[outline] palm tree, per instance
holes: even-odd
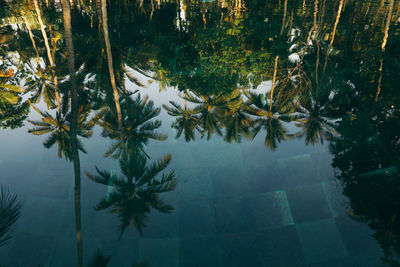
[[[11,226],[17,221],[20,215],[20,210],[22,206],[21,204],[17,202],[17,196],[14,194],[12,194],[2,186],[0,188],[0,246],[4,245],[11,237],[6,235],[10,230]]]
[[[141,153],[136,152],[130,153],[124,152],[119,160],[120,169],[123,177],[110,171],[102,171],[96,167],[97,175],[86,173],[91,180],[97,183],[107,186],[112,185],[114,190],[99,202],[95,207],[96,210],[101,210],[111,208],[111,213],[118,215],[121,221],[121,236],[127,227],[132,223],[137,230],[142,233],[148,219],[148,215],[152,208],[165,213],[170,213],[173,209],[172,205],[167,204],[160,198],[159,194],[173,190],[176,185],[175,171],[171,171],[167,174],[163,173],[160,179],[155,178],[169,165],[171,158],[169,154],[162,160],[147,166],[147,158]]]
[[[222,125],[219,117],[218,116],[218,109],[225,105],[226,105],[225,97],[221,94],[216,96],[212,95],[202,95],[194,92],[187,94],[187,101],[193,103],[198,104],[193,110],[194,114],[198,115],[198,120],[199,120],[197,129],[201,134],[202,138],[207,132],[207,139],[210,139],[213,134],[216,133],[222,137],[222,130],[221,132]]]
[[[324,139],[330,139],[336,132],[335,128],[336,128],[335,122],[329,117],[327,105],[315,99],[311,99],[307,104],[303,106],[301,105],[298,107],[296,115],[292,115],[290,119],[297,121],[296,126],[302,128],[301,132],[296,135],[300,137],[305,136],[306,144],[316,144],[321,143],[322,145]]]
[[[133,99],[129,96],[124,96],[121,100],[121,114],[123,127],[120,130],[118,116],[112,106],[107,110],[106,109],[100,112],[97,116],[97,124],[103,128],[102,136],[116,140],[105,154],[106,158],[111,155],[115,158],[119,158],[124,150],[132,151],[141,150],[144,154],[144,145],[148,144],[148,139],[159,140],[161,141],[167,139],[166,135],[155,132],[161,125],[161,121],[159,120],[149,121],[151,120],[159,115],[161,108],[155,108],[153,101],[149,100],[148,97],[141,98],[140,93],[138,96]]]
[[[253,139],[263,128],[266,132],[266,136],[264,144],[268,149],[275,150],[277,147],[277,143],[280,143],[281,141],[290,139],[294,137],[294,135],[288,133],[285,127],[282,123],[290,121],[290,115],[281,113],[278,105],[267,101],[265,96],[260,94],[248,93],[248,98],[250,99],[246,102],[246,106],[245,108],[247,113],[257,117],[252,121],[251,126],[253,129],[252,133]]]
[[[179,138],[183,132],[186,143],[195,139],[195,130],[199,122],[199,118],[194,115],[196,115],[196,111],[192,109],[188,109],[186,105],[182,107],[177,103],[173,101],[170,101],[171,107],[167,105],[163,105],[163,107],[168,113],[171,116],[177,117],[177,119],[173,122],[172,127],[176,129],[177,133],[176,134],[176,138]]]
[[[111,84],[112,86],[115,105],[117,113],[118,121],[119,128],[122,129],[122,118],[121,109],[119,101],[119,95],[117,89],[113,64],[111,46],[109,35],[108,25],[107,12],[107,4],[106,0],[101,0],[101,9],[102,13],[103,27],[104,37],[106,46],[107,58],[109,71]]]
[[[225,133],[224,140],[229,143],[235,142],[240,143],[243,137],[250,137],[250,127],[251,119],[244,111],[244,104],[239,90],[236,90],[227,98],[226,105],[222,107],[219,111],[219,117],[221,117],[221,121],[225,129]]]
[[[70,122],[71,112],[67,112],[65,106],[63,109],[64,114],[60,114],[57,110],[55,116],[45,111],[41,111],[32,104],[31,105],[34,109],[42,117],[41,121],[37,121],[27,120],[36,127],[27,131],[35,135],[41,135],[50,133],[50,136],[44,141],[43,145],[47,148],[51,148],[54,144],[58,144],[58,157],[62,159],[63,155],[66,159],[71,160],[71,142],[70,133],[71,129]],[[80,112],[78,120],[78,130],[77,135],[84,137],[90,137],[93,133],[92,129],[94,125],[94,121],[86,122],[89,111],[82,106],[78,108]],[[78,149],[85,153],[82,143],[78,139]]]
[[[83,244],[82,231],[81,208],[81,174],[79,150],[82,146],[79,141],[78,136],[91,135],[91,127],[93,127],[93,123],[86,124],[85,122],[87,113],[82,110],[79,106],[78,99],[78,88],[76,79],[75,62],[75,54],[72,36],[71,15],[71,10],[69,0],[62,0],[63,19],[65,40],[68,59],[68,64],[69,76],[71,83],[71,91],[70,95],[71,101],[71,107],[70,116],[68,116],[70,124],[70,130],[69,132],[71,143],[69,147],[71,150],[70,156],[71,156],[74,168],[74,193],[75,215],[76,240],[77,244],[77,252],[78,266],[83,267]]]

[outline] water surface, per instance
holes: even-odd
[[[223,1],[110,1],[0,0],[0,231],[0,266],[202,266],[396,266],[400,264],[400,117],[400,4],[398,0],[376,1],[339,0]]]

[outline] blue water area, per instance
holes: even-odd
[[[147,266],[164,267],[220,266],[233,267],[294,266],[398,266],[400,262],[400,108],[399,77],[400,69],[400,0],[374,1],[345,0],[335,1],[266,0],[204,1],[85,1],[52,0],[14,1],[0,0],[0,266]]]

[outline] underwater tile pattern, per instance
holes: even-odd
[[[299,238],[303,251],[303,253],[307,263],[322,262],[328,260],[335,260],[343,258],[347,256],[348,252],[340,233],[333,219],[326,219],[307,223],[297,224],[296,227]]]
[[[98,195],[99,199],[82,202],[82,219],[84,242],[84,257],[86,262],[99,250],[104,251],[104,255],[112,255],[109,266],[128,266],[148,259],[150,266],[239,266],[376,266],[380,257],[373,256],[379,248],[372,236],[368,226],[353,221],[346,216],[346,198],[342,196],[340,186],[322,169],[314,168],[316,159],[323,162],[318,153],[310,154],[305,153],[268,161],[264,164],[243,163],[243,154],[240,149],[220,146],[225,151],[215,155],[209,153],[212,147],[197,148],[200,152],[208,154],[208,167],[193,158],[180,159],[184,162],[174,161],[178,185],[175,191],[165,194],[162,198],[176,209],[168,215],[155,210],[151,210],[142,235],[130,226],[121,237],[119,219],[105,210],[97,211],[93,208],[106,193],[104,188],[87,180],[82,181],[91,193]],[[35,174],[49,186],[42,188],[34,183],[26,197],[23,215],[17,225],[18,235],[10,244],[17,251],[25,249],[24,239],[36,240],[37,247],[28,248],[44,259],[39,262],[55,266],[67,266],[76,265],[76,259],[68,256],[75,253],[74,191],[71,182],[62,184],[51,178],[71,175],[55,169],[50,177],[40,176],[40,170]],[[47,234],[48,229],[64,234],[59,239]],[[59,250],[54,253],[50,246],[59,246]],[[225,156],[231,153],[236,153],[233,159]],[[52,189],[63,192],[53,195]],[[256,156],[263,156],[260,151]]]
[[[328,218],[332,216],[331,211],[328,204],[326,196],[321,185],[322,184],[314,184],[312,185],[302,186],[291,189],[286,191],[290,205],[293,216],[296,223],[311,221],[321,219]]]

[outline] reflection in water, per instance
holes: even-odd
[[[72,161],[74,169],[74,193],[77,263],[83,267],[92,255],[91,266],[105,266],[117,257],[107,248],[85,258],[82,218],[86,211],[81,202],[81,172],[97,164],[86,145],[96,138],[96,128],[104,138],[95,144],[102,147],[108,138],[112,144],[105,154],[106,160],[118,159],[121,175],[106,166],[97,169],[97,174],[86,173],[90,179],[107,187],[108,193],[96,206],[96,210],[108,209],[120,218],[121,236],[131,223],[140,233],[144,232],[151,208],[168,214],[173,208],[162,199],[160,194],[174,189],[177,182],[173,171],[164,173],[171,160],[170,155],[155,163],[146,147],[154,141],[166,140],[167,135],[159,133],[162,120],[176,132],[175,140],[168,140],[158,146],[174,144],[174,149],[202,147],[202,139],[218,143],[221,139],[232,147],[238,142],[245,152],[250,142],[281,160],[278,149],[299,139],[312,150],[328,142],[337,181],[342,184],[343,193],[350,201],[346,216],[369,226],[384,252],[383,262],[393,265],[400,264],[399,194],[400,142],[400,95],[396,87],[400,82],[399,20],[400,4],[399,0],[377,1],[340,0],[298,1],[173,1],[86,1],[50,0],[12,1],[0,0],[0,127],[14,131],[23,130],[26,121],[32,125],[28,132],[37,135],[47,135],[42,145],[50,149],[56,144],[58,157]],[[3,190],[0,203],[10,216],[1,221],[1,237],[19,216],[20,204],[16,203],[16,197]],[[187,151],[177,165],[182,169],[192,168],[191,164],[209,160]],[[224,164],[221,158],[232,156],[215,148],[217,170]],[[87,153],[90,158],[82,170],[79,151]],[[245,167],[241,171],[249,177],[257,176],[257,170]],[[277,186],[270,178],[273,190],[289,191],[293,189]],[[248,164],[248,158],[233,163],[239,166]],[[155,97],[150,95],[154,86],[161,92]],[[223,182],[236,187],[234,178]],[[209,163],[202,172],[214,171]],[[266,165],[260,160],[248,166]],[[220,182],[216,180],[210,183],[217,188]],[[99,196],[84,195],[89,200]],[[306,263],[314,263],[306,256]],[[284,181],[284,172],[278,178]],[[8,168],[1,172],[8,175]]]
[[[12,237],[8,234],[13,224],[17,221],[20,216],[20,210],[22,206],[21,204],[17,202],[17,195],[11,193],[5,188],[2,185],[0,188],[0,246],[4,246]]]
[[[124,152],[119,161],[120,168],[124,178],[120,178],[120,176],[109,171],[103,171],[96,168],[97,172],[97,176],[87,173],[88,177],[93,181],[100,184],[113,187],[112,191],[107,192],[107,196],[98,203],[95,208],[97,210],[103,210],[111,207],[111,213],[118,215],[121,222],[121,236],[131,222],[138,231],[142,233],[148,219],[147,215],[152,208],[165,213],[170,213],[173,209],[172,205],[167,204],[160,198],[159,194],[173,190],[176,185],[175,173],[172,171],[167,174],[163,173],[160,180],[155,177],[166,168],[171,160],[171,156],[167,155],[164,159],[149,166],[146,165],[147,160],[144,154],[140,152],[134,152],[129,154]]]
[[[155,131],[157,129],[161,126],[161,120],[152,120],[160,114],[160,108],[155,108],[153,102],[146,97],[142,99],[139,93],[133,100],[131,96],[125,96],[121,98],[120,105],[120,110],[118,113],[112,106],[110,107],[106,106],[100,113],[96,115],[98,125],[103,128],[102,135],[103,137],[107,137],[113,140],[116,140],[105,154],[106,157],[111,156],[117,160],[125,150],[126,153],[136,153],[137,149],[144,153],[144,146],[148,143],[149,139],[157,140],[161,141],[167,139],[166,135],[160,134]],[[121,124],[119,121],[121,117]]]

